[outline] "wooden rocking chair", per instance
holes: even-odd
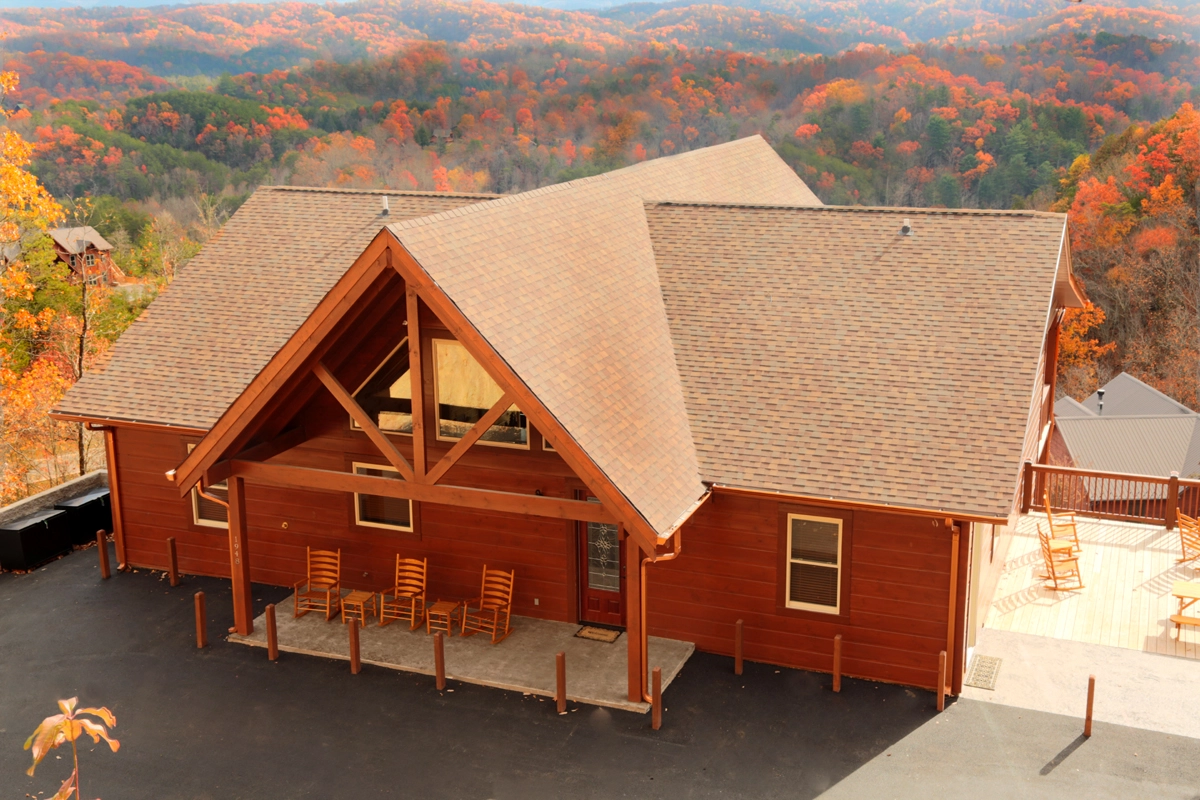
[[[463,604],[461,636],[465,636],[478,632],[491,633],[493,645],[501,641],[511,633],[510,621],[511,601],[515,571],[489,570],[484,564],[480,597]]]
[[[410,621],[410,630],[416,629],[421,623],[425,615],[425,603],[427,560],[403,559],[397,554],[396,559],[394,587],[383,592],[379,612],[379,625],[383,626],[393,619],[405,619]]]
[[[1053,586],[1046,587],[1058,591],[1085,589],[1079,564],[1078,556],[1066,551],[1057,551],[1052,549],[1050,537],[1046,534],[1039,523],[1038,528],[1039,541],[1046,572],[1041,578],[1052,582]],[[1076,580],[1079,586],[1060,586],[1060,581],[1064,583],[1072,579]]]
[[[1177,563],[1193,562],[1200,558],[1200,521],[1177,511],[1177,525],[1181,538],[1182,558],[1178,559]]]
[[[336,551],[313,550],[307,547],[307,578],[294,585],[294,616],[298,618],[311,611],[324,610],[327,622],[336,614],[339,608],[341,596],[340,585],[340,549]]]
[[[1052,549],[1060,549],[1053,544],[1060,543],[1064,540],[1072,541],[1072,552],[1076,554],[1081,553],[1081,548],[1074,514],[1065,514],[1055,515],[1052,511],[1048,489],[1044,494],[1044,502],[1050,530],[1050,535],[1052,542]]]

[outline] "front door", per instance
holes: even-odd
[[[623,544],[618,537],[618,525],[592,522],[578,524],[579,546],[580,621],[619,627],[624,627],[624,599]],[[589,496],[588,501],[596,501]]]

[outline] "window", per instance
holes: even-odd
[[[95,266],[95,254],[88,253],[85,257],[85,263],[88,267]]]
[[[406,337],[354,394],[355,399],[382,431],[412,435],[412,390],[409,366],[409,356],[408,341]],[[358,428],[357,424],[352,421],[352,426]]]
[[[438,411],[437,439],[450,441],[461,439],[504,394],[500,388],[459,342],[435,338],[433,342],[435,386],[435,400]],[[521,448],[529,448],[528,424],[525,417],[514,404],[479,439],[480,443]]]
[[[207,527],[228,528],[228,507],[200,495],[198,485],[191,489],[191,497],[193,516],[193,522],[197,525]],[[205,488],[205,494],[215,497],[228,503],[228,489],[227,480]],[[189,453],[194,449],[195,444],[190,444],[186,447]]]
[[[354,493],[356,525],[413,532],[411,500],[373,495]],[[354,474],[399,479],[398,471],[389,466],[353,463]]]
[[[543,450],[552,452],[556,450],[553,445],[548,438],[543,435],[542,440]]]
[[[843,519],[787,514],[786,607],[837,614],[840,610],[842,558]]]

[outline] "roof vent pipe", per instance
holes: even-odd
[[[902,226],[900,230],[901,235],[908,236],[912,236],[912,228],[910,220],[906,217],[903,221]]]
[[[1098,400],[1098,415],[1102,416],[1103,410],[1103,401],[1104,395],[1106,390],[1102,388],[1097,390]]]
[[[389,205],[389,198],[386,194],[382,198],[382,215],[388,215],[390,210]]]

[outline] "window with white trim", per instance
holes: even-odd
[[[409,532],[414,530],[411,500],[375,495],[355,493],[354,497],[356,525]],[[398,471],[389,466],[353,463],[354,474],[399,479]]]
[[[194,524],[201,526],[228,529],[228,511],[227,507],[207,497],[201,495],[198,484],[191,489],[191,500]],[[204,494],[228,502],[228,485],[226,480],[204,488]],[[195,444],[188,444],[187,449],[189,453],[194,449]]]
[[[399,344],[354,393],[354,398],[380,429],[388,433],[412,434],[412,389],[409,356],[408,339],[404,338]],[[352,428],[359,429],[357,423],[351,420]]]
[[[843,528],[845,523],[842,519],[793,514],[787,514],[786,606],[790,608],[836,614],[840,612]]]
[[[437,439],[447,441],[453,441],[463,438],[503,395],[503,391],[471,355],[462,344],[455,340],[433,339],[435,402],[438,410]],[[478,443],[529,449],[529,433],[527,419],[514,404],[480,437]]]
[[[85,255],[85,265],[90,267],[95,266],[96,260],[95,254],[89,253]]]

